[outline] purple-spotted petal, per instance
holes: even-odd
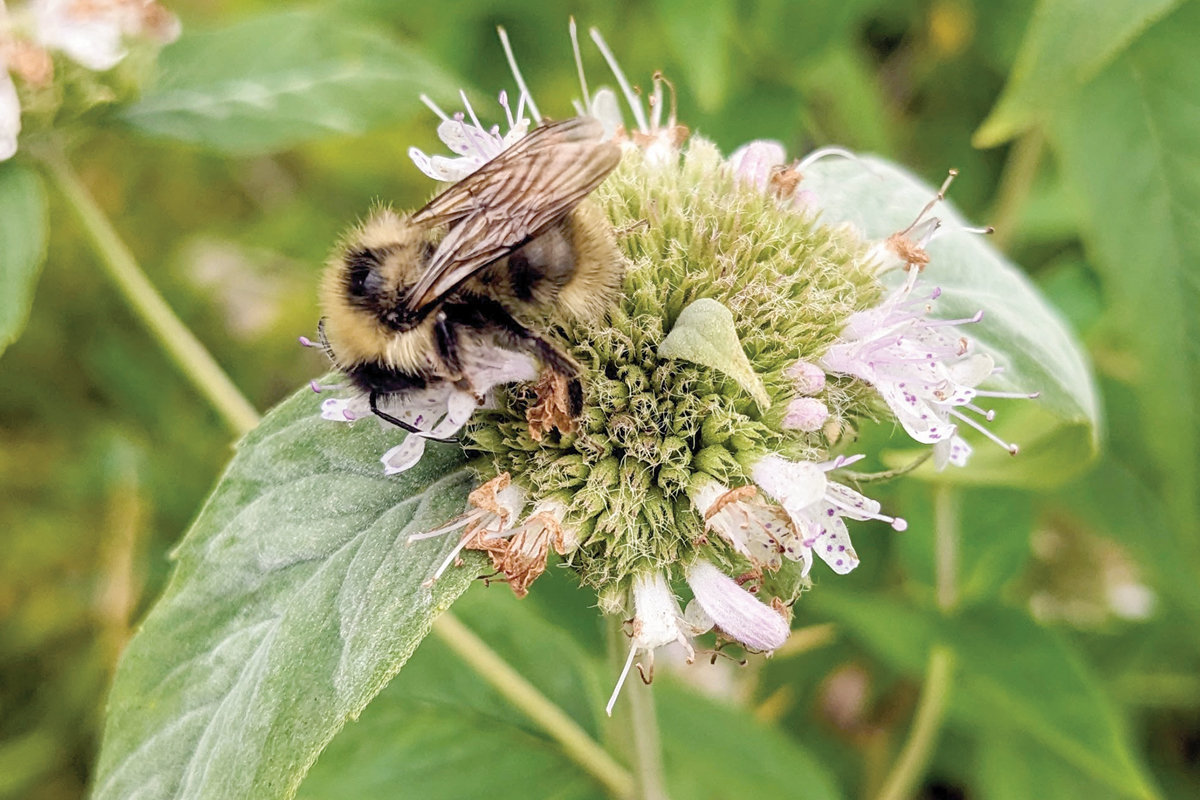
[[[847,574],[859,565],[860,561],[851,544],[849,535],[845,524],[839,516],[834,515],[828,519],[828,523],[822,525],[822,529],[813,545],[813,551],[837,574]]]

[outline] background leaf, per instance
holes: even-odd
[[[1073,769],[1039,744],[1011,731],[997,730],[984,735],[981,739],[977,765],[978,785],[982,796],[990,800],[1043,800],[1048,797],[1057,800],[1114,800],[1120,795]]]
[[[1181,0],[1041,0],[1036,8],[1008,82],[995,107],[975,136],[974,143],[980,147],[995,146],[1018,134],[1056,111],[1059,104],[1077,88],[1086,83],[1117,56],[1145,29],[1179,4]]]
[[[1100,409],[1088,359],[1060,314],[1046,302],[1027,278],[980,236],[960,231],[967,224],[950,205],[939,205],[936,213],[947,232],[927,247],[932,260],[923,273],[923,285],[942,288],[933,315],[944,319],[968,318],[983,309],[983,321],[963,327],[963,332],[1006,370],[991,381],[1009,390],[1042,392],[1037,400],[1003,404],[995,430],[1022,445],[1021,457],[1013,459],[1002,449],[983,444],[967,468],[939,473],[939,479],[989,483],[1044,484],[1050,479],[1064,480],[1085,465],[1099,448]],[[868,240],[880,240],[907,227],[937,191],[898,167],[875,157],[858,160],[825,159],[809,168],[802,187],[814,192],[825,222],[854,224]],[[904,279],[899,269],[882,277],[892,285]],[[1039,468],[1028,474],[1031,461]]]
[[[729,81],[727,36],[731,30],[734,14],[731,0],[712,0],[702,3],[694,3],[687,0],[656,0],[655,4],[667,35],[667,43],[675,59],[684,65],[686,78],[701,109],[708,111],[718,108],[725,100]],[[671,111],[669,106],[663,113]]]
[[[426,640],[398,678],[330,744],[298,791],[302,800],[342,798],[460,798],[484,793],[498,800],[533,797],[598,798],[606,795],[535,728],[442,645],[435,635]],[[734,785],[749,796],[811,800],[841,800],[841,791],[820,764],[788,737],[754,720],[744,709],[706,699],[660,667],[654,685],[664,748],[664,764],[670,797],[680,800],[699,800],[725,795],[724,787]],[[599,658],[604,652],[583,648],[570,633],[542,617],[538,595],[545,582],[559,585],[550,593],[579,617],[598,618],[588,593],[560,568],[542,576],[528,600],[517,601],[505,586],[477,587],[455,605],[455,614],[504,658],[594,736],[622,736],[628,711],[622,703],[611,720],[603,715],[603,704],[617,673]],[[629,742],[617,740],[617,752]]]
[[[0,167],[0,354],[21,334],[26,322],[46,249],[49,223],[46,197],[40,177],[29,168],[17,163],[2,163]]]
[[[961,722],[984,732],[1001,728],[1014,728],[1100,781],[1131,798],[1157,798],[1132,755],[1119,715],[1079,654],[1056,635],[1017,612],[997,606],[973,606],[950,618],[901,608],[891,601],[861,598],[825,587],[806,600],[821,612],[831,615],[876,653],[902,671],[916,678],[924,668],[927,650],[937,641],[954,650],[957,664],[951,714]]]
[[[144,133],[191,142],[234,153],[258,152],[280,149],[303,141],[331,135],[356,136],[376,127],[403,120],[422,107],[418,97],[423,92],[435,98],[452,97],[458,88],[453,80],[414,51],[341,15],[294,11],[250,19],[218,30],[186,35],[162,53],[158,84],[125,114],[125,120]]]
[[[1108,309],[1107,320],[1135,362],[1130,378],[1138,389],[1138,438],[1155,463],[1145,477],[1160,489],[1171,512],[1171,525],[1150,535],[1175,537],[1195,571],[1200,563],[1200,319],[1200,161],[1200,66],[1194,57],[1200,30],[1200,4],[1189,3],[1155,26],[1066,106],[1052,127],[1066,174],[1080,197],[1087,219],[1086,242],[1109,295],[1120,299]]]
[[[178,547],[175,576],[124,654],[112,691],[94,793],[97,800],[138,796],[189,798],[288,798],[323,746],[349,717],[356,715],[402,666],[433,621],[478,575],[479,560],[450,571],[431,590],[420,588],[456,541],[452,535],[405,546],[407,535],[432,528],[463,510],[471,482],[456,448],[431,447],[419,465],[398,479],[385,477],[378,458],[390,439],[371,418],[352,428],[320,419],[317,396],[305,389],[275,410],[246,439],[188,535]]]

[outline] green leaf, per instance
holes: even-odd
[[[959,529],[957,560],[958,596],[961,602],[970,603],[998,597],[1006,584],[1019,576],[1029,556],[1031,536],[1035,523],[1030,493],[1003,488],[957,489],[948,501],[959,518]],[[936,523],[929,484],[910,483],[898,488],[902,504],[902,514],[909,524],[908,532],[896,538],[896,547],[910,587],[915,583],[923,589],[922,596],[933,599],[936,576],[936,538],[933,533]]]
[[[1075,91],[1099,73],[1148,27],[1179,5],[1180,0],[1041,0],[1035,11],[1009,79],[996,105],[974,137],[976,147],[988,147],[1000,144],[1057,112],[1061,103],[1071,98]]]
[[[946,623],[944,640],[957,651],[965,689],[952,708],[953,714],[985,731],[1005,724],[1019,728],[1042,745],[1096,779],[1132,798],[1156,797],[1135,761],[1118,713],[1079,653],[1059,636],[1036,623],[1023,613],[998,607],[975,607]]]
[[[659,346],[658,357],[685,360],[720,371],[734,380],[748,392],[763,409],[770,407],[770,399],[760,377],[754,371],[738,337],[732,314],[723,304],[710,298],[700,298],[684,308],[670,331]]]
[[[733,8],[730,0],[710,0],[701,4],[684,0],[656,0],[655,5],[661,18],[667,44],[672,54],[684,67],[684,76],[695,95],[697,103],[702,110],[712,112],[722,105],[726,97],[730,75],[727,36],[733,27]]]
[[[360,135],[371,129],[407,119],[420,108],[419,95],[423,92],[436,98],[451,97],[456,89],[448,75],[407,47],[349,20],[346,15],[295,11],[258,17],[217,30],[187,35],[163,51],[160,60],[161,77],[153,89],[125,113],[125,120],[144,133],[196,143],[214,149],[243,154],[275,150],[320,137]]]
[[[49,222],[46,198],[42,181],[33,170],[12,162],[0,165],[0,354],[19,337],[26,323],[46,250]]]
[[[1189,3],[1154,27],[1063,108],[1052,129],[1066,177],[1074,184],[1086,217],[1085,239],[1091,260],[1101,274],[1111,327],[1136,360],[1136,383],[1142,442],[1158,463],[1152,477],[1170,509],[1173,523],[1161,535],[1176,537],[1195,570],[1200,563],[1200,317],[1200,181],[1200,65],[1194,56],[1200,35],[1200,4]]]
[[[990,353],[1006,371],[990,381],[1003,390],[1041,392],[1039,399],[995,404],[1000,416],[991,428],[1022,447],[1021,455],[1014,459],[1003,449],[981,440],[967,468],[932,472],[932,465],[915,473],[943,480],[985,484],[1042,485],[1067,479],[1087,465],[1099,448],[1100,406],[1087,356],[1059,312],[1047,303],[1027,277],[980,236],[958,230],[967,224],[949,204],[940,204],[934,213],[942,220],[944,233],[927,247],[932,260],[923,272],[923,285],[942,289],[933,313],[940,318],[969,318],[982,309],[983,320],[960,329],[984,352]],[[826,159],[809,168],[802,187],[813,191],[826,223],[853,223],[868,240],[880,240],[909,226],[923,206],[934,197],[936,190],[899,168],[880,159],[867,157],[858,161]],[[896,284],[905,276],[898,270],[883,277],[885,283]],[[912,461],[907,454],[896,461]]]
[[[331,741],[301,786],[297,796],[305,800],[328,800],[414,797],[453,800],[472,797],[507,798],[604,798],[601,786],[565,757],[558,745],[547,738],[433,635],[425,641],[399,676],[368,706],[359,720],[350,724]],[[530,603],[517,601],[506,586],[496,585],[471,590],[455,605],[455,614],[511,664],[594,735],[601,701],[589,657],[565,632],[539,619]]]
[[[432,445],[419,465],[397,478],[385,477],[378,458],[395,436],[368,419],[351,426],[321,420],[317,397],[305,389],[274,410],[239,446],[238,453],[175,554],[178,561],[171,582],[127,648],[115,677],[94,784],[96,800],[142,796],[186,798],[288,798],[333,733],[359,712],[403,665],[434,621],[480,572],[483,560],[471,558],[463,568],[449,570],[431,590],[420,587],[457,541],[451,536],[406,545],[406,536],[434,527],[462,511],[472,481],[458,449]]]
[[[298,791],[302,800],[477,797],[506,798],[600,798],[605,793],[523,716],[453,655],[434,635],[423,643],[403,672],[364,712],[360,720],[347,726],[328,747]],[[744,795],[799,800],[840,800],[841,793],[823,766],[787,736],[754,720],[745,710],[702,698],[659,669],[654,684],[669,795],[676,800],[708,800],[716,788],[735,784]],[[566,584],[574,579],[548,573],[535,584],[528,599],[519,601],[503,586],[473,589],[455,607],[455,614],[511,665],[577,721],[591,735],[599,738],[602,718],[620,740],[628,711],[622,704],[611,721],[603,716],[603,705],[617,672],[597,659],[604,653],[583,648],[572,635],[539,615],[544,603],[535,599],[544,581]],[[556,595],[572,606],[566,618],[597,617],[593,595],[583,591]]]
[[[805,601],[834,618],[888,663],[915,678],[923,669],[929,648],[938,641],[956,653],[958,685],[952,695],[951,715],[983,732],[1005,727],[1016,729],[1094,778],[1132,798],[1157,798],[1133,757],[1120,718],[1081,656],[1057,635],[1033,622],[1026,614],[996,606],[969,607],[952,618],[901,607],[891,599],[865,599],[825,588]]]

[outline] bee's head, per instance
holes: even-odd
[[[343,288],[346,299],[352,306],[369,313],[388,329],[401,332],[409,330],[419,324],[426,314],[411,311],[406,306],[407,295],[433,253],[434,246],[423,230],[407,224],[390,212],[372,219],[362,230],[361,234],[341,253]]]

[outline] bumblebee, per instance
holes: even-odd
[[[415,428],[380,409],[380,401],[447,383],[479,395],[472,383],[473,371],[495,361],[497,349],[530,354],[566,383],[571,416],[580,414],[582,403],[581,368],[549,335],[548,327],[572,320],[590,322],[602,317],[620,287],[624,264],[612,229],[599,208],[584,199],[615,169],[622,155],[618,143],[602,140],[602,123],[588,116],[543,124],[415,212],[399,214],[387,208],[376,212],[345,239],[330,259],[321,290],[323,343],[334,364],[368,397],[373,414],[414,433]]]

